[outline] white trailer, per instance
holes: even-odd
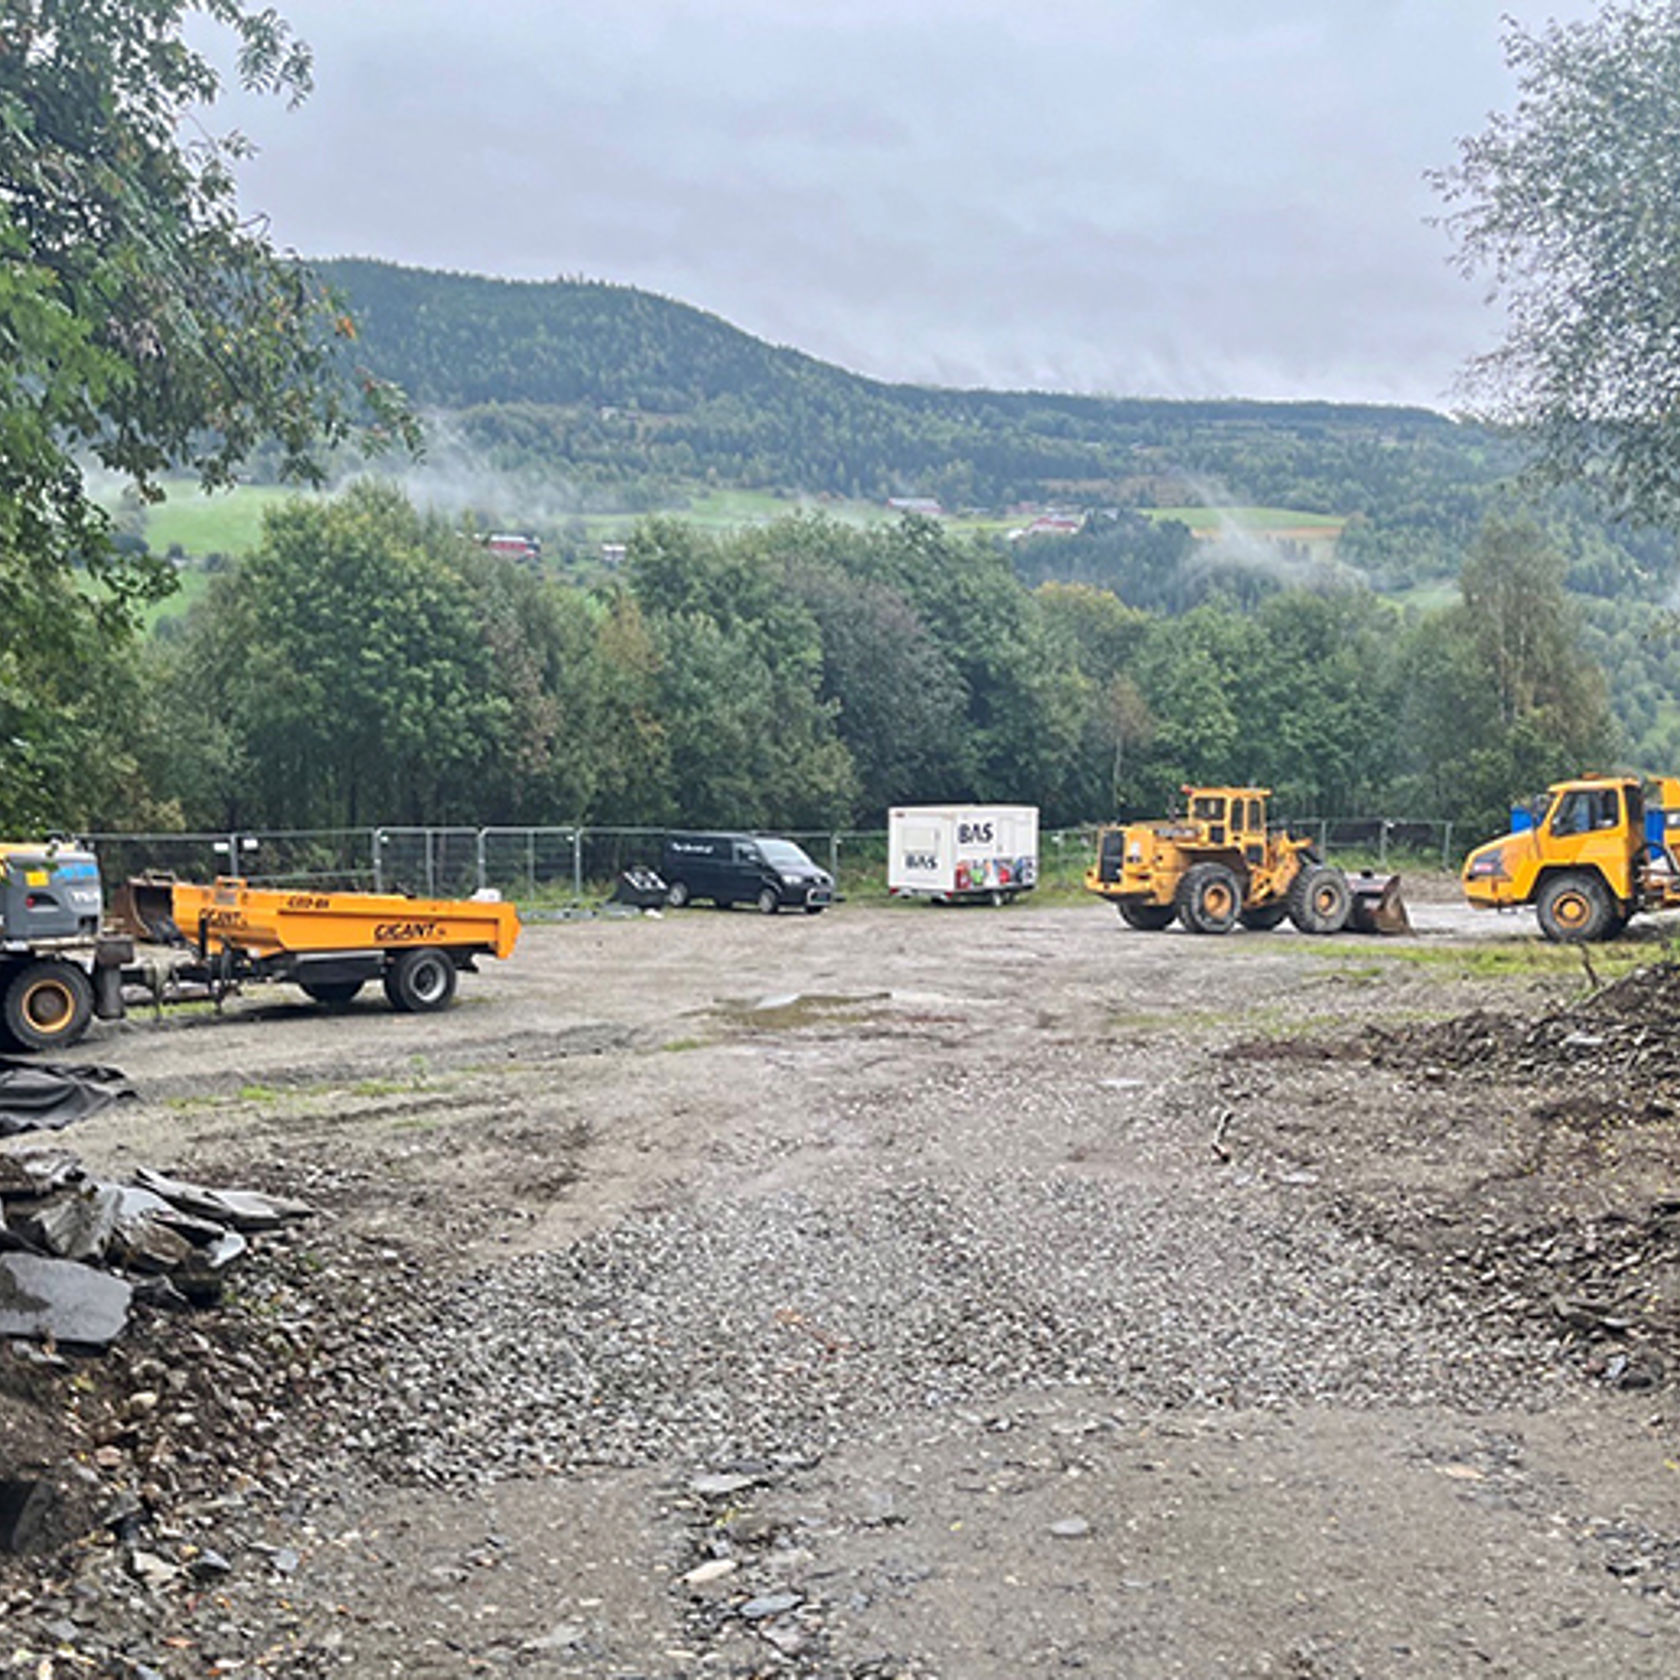
[[[1038,874],[1038,807],[1027,806],[896,807],[889,812],[888,889],[893,896],[925,898],[937,903],[984,900],[999,905],[1034,887]]]

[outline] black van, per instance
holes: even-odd
[[[667,885],[667,903],[676,908],[706,898],[723,908],[739,903],[755,904],[760,911],[770,915],[785,906],[817,914],[833,901],[833,879],[790,840],[731,833],[671,833],[665,839],[660,872]]]

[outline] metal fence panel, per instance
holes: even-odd
[[[648,827],[383,825],[351,830],[266,830],[250,833],[95,833],[82,837],[98,850],[104,875],[113,882],[153,870],[200,881],[235,872],[253,884],[370,890],[431,897],[464,897],[488,888],[529,902],[580,903],[604,899],[627,868],[659,868],[665,829]],[[1366,865],[1456,868],[1461,860],[1452,823],[1414,819],[1313,816],[1291,820],[1291,832],[1313,836],[1326,857]],[[888,835],[882,830],[783,830],[834,875],[841,895],[885,891]],[[1040,833],[1040,877],[1044,884],[1077,882],[1091,853],[1095,829],[1089,826]]]

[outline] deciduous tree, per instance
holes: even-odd
[[[1680,172],[1680,4],[1673,0],[1615,0],[1592,19],[1529,32],[1511,23],[1505,49],[1518,83],[1517,104],[1460,145],[1459,161],[1433,175],[1464,271],[1487,276],[1509,319],[1505,341],[1469,369],[1470,390],[1488,416],[1524,426],[1539,443],[1543,464],[1553,476],[1587,483],[1616,513],[1661,520],[1680,514],[1680,219],[1675,216],[1675,181]]]

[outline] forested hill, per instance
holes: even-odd
[[[515,282],[348,259],[313,265],[348,300],[362,334],[358,352],[376,372],[399,383],[421,409],[453,411],[472,438],[504,467],[563,465],[583,484],[702,480],[809,493],[936,496],[949,506],[987,506],[1060,497],[1088,504],[1183,501],[1185,484],[1212,478],[1237,501],[1270,502],[1341,515],[1380,516],[1386,502],[1427,492],[1447,501],[1488,482],[1509,464],[1484,435],[1426,410],[1326,403],[1192,402],[941,389],[881,383],[757,339],[700,310],[628,287],[581,281]]]

